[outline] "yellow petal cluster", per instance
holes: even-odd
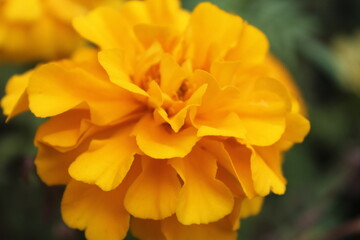
[[[29,109],[36,117],[49,118],[38,130],[34,143],[39,149],[35,162],[39,176],[49,185],[65,184],[66,188],[62,202],[62,215],[66,225],[83,230],[89,240],[112,240],[125,238],[129,227],[135,236],[145,240],[236,239],[236,230],[240,225],[239,219],[259,213],[264,197],[271,193],[284,194],[286,182],[281,169],[283,153],[295,143],[301,142],[309,130],[309,122],[304,116],[304,106],[299,93],[287,71],[268,51],[268,40],[262,32],[239,17],[225,12],[210,3],[201,3],[190,13],[181,9],[177,0],[127,1],[119,10],[105,7],[99,8],[75,20],[73,25],[83,37],[97,45],[100,49],[81,49],[71,59],[45,64],[22,76],[15,76],[9,82],[2,103],[4,113],[10,117]]]
[[[75,16],[82,15],[101,4],[110,4],[115,5],[118,0],[0,0],[0,61],[25,62],[30,61],[51,60],[69,56],[74,50],[84,43],[71,25],[71,21]]]

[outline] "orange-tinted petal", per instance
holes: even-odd
[[[144,96],[149,96],[145,91],[135,84],[132,81],[129,74],[131,70],[130,71],[131,66],[125,66],[129,63],[126,63],[126,57],[122,51],[114,49],[110,50],[104,50],[99,53],[99,61],[104,68],[107,72],[111,81],[120,87],[125,89],[130,92]]]
[[[133,52],[136,48],[136,42],[134,38],[131,27],[119,12],[114,9],[107,7],[101,7],[91,12],[85,16],[77,17],[73,22],[74,28],[85,38],[99,46],[103,49],[112,49],[114,48],[125,49],[128,51]]]
[[[161,89],[170,96],[176,93],[179,88],[188,75],[188,74],[185,69],[178,64],[176,62],[171,55],[165,53],[161,60],[160,67],[161,80],[160,85]]]
[[[193,60],[194,68],[209,69],[212,61],[223,58],[229,48],[235,45],[241,30],[243,24],[243,20],[240,17],[226,13],[214,5],[209,3],[200,3],[194,10],[191,16],[188,32],[190,32],[189,36],[191,39],[190,44],[190,56]]]
[[[267,56],[268,51],[269,47],[269,43],[264,33],[255,27],[246,23],[242,26],[242,31],[241,33],[235,47],[229,51],[225,57],[225,60],[230,61],[240,61],[244,65],[249,65],[262,63]]]
[[[186,225],[195,224],[205,224],[219,220],[231,212],[234,202],[232,194],[225,184],[216,179],[217,164],[215,158],[206,151],[201,149],[200,147],[195,147],[192,152],[182,159],[178,158],[170,160],[170,164],[174,167],[183,180],[184,184],[180,193],[176,214],[177,218],[181,223]]]
[[[130,217],[124,208],[122,203],[124,194],[120,187],[112,191],[106,192],[94,185],[89,185],[72,180],[67,186],[64,194],[61,206],[62,215],[63,219],[68,226],[82,230],[85,230],[85,235],[88,240],[116,240],[125,238],[128,230]]]
[[[182,157],[189,153],[198,140],[195,129],[191,127],[182,130],[177,133],[172,132],[169,126],[164,125],[160,125],[156,123],[149,113],[142,118],[136,126],[133,133],[136,137],[137,144],[142,151],[147,155],[154,158],[162,159],[178,157]]]
[[[235,142],[228,141],[224,144],[220,142],[214,141],[205,141],[204,145],[207,151],[211,152],[218,160],[220,165],[222,166],[238,180],[241,185],[243,190],[247,197],[251,198],[255,196],[255,192],[252,179],[250,165],[250,160],[251,152],[245,147]]]
[[[251,169],[254,186],[255,190],[260,196],[264,196],[268,195],[271,191],[277,194],[284,194],[286,187],[286,182],[281,174],[280,169],[281,160],[279,154],[278,156],[274,155],[274,149],[270,152],[260,151],[249,147],[252,151],[251,162]],[[274,158],[269,158],[269,156]]]
[[[183,225],[183,224],[178,222],[175,217],[173,217],[163,221],[162,226],[162,230],[167,240],[184,240],[195,239],[200,240],[204,239],[209,240],[236,240],[237,236],[236,232],[231,229],[228,225],[226,221],[222,220],[218,222],[206,224]]]
[[[198,135],[199,137],[208,136],[214,136],[233,137],[237,138],[244,139],[246,135],[246,130],[242,121],[235,113],[231,113],[224,117],[225,118],[220,118],[215,121],[206,123],[206,122],[202,123],[198,130]]]
[[[68,169],[70,165],[81,153],[83,151],[87,148],[87,142],[78,147],[78,148],[68,152],[61,152],[56,150],[51,147],[41,144],[38,146],[39,148],[37,155],[35,159],[35,163],[38,174],[42,180],[44,182],[48,185],[54,185],[67,184],[71,178],[68,172]]]
[[[177,133],[184,125],[189,112],[192,110],[196,110],[197,107],[201,105],[202,99],[208,85],[204,84],[195,91],[187,101],[184,107],[179,111],[172,116],[169,117],[169,114],[162,108],[157,108],[154,113],[154,117],[157,121],[157,117],[162,119],[160,121],[161,123],[165,122],[169,124],[174,132]],[[200,136],[198,132],[199,138]]]
[[[29,84],[28,90],[30,106],[30,110],[38,117],[47,117],[60,114],[76,107],[85,102],[89,105],[92,121],[99,124],[105,124],[128,116],[133,112],[139,109],[139,105],[129,98],[127,94],[120,88],[111,83],[98,78],[93,73],[78,67],[72,68],[68,66],[62,66],[56,62],[41,66],[38,70],[37,69],[34,73]]]
[[[33,72],[32,70],[28,72],[21,75],[16,75],[11,78],[6,85],[5,94],[1,101],[1,106],[3,110],[4,115],[7,115],[9,119],[23,112],[28,110],[28,99],[26,91],[27,85],[28,87],[29,80]]]
[[[166,239],[162,232],[161,227],[162,221],[156,220],[146,219],[132,218],[131,220],[130,227],[132,235],[139,239],[144,240],[166,240]]]
[[[240,217],[242,218],[246,218],[255,215],[257,215],[260,211],[264,201],[264,198],[260,197],[255,197],[251,199],[245,198],[241,201],[241,206]]]
[[[50,145],[54,147],[65,148],[71,147],[77,144],[80,137],[83,132],[83,129],[81,129],[81,123],[83,119],[88,119],[90,116],[88,111],[84,110],[73,110],[53,117],[39,127],[37,133],[35,137],[35,144],[41,142]]]
[[[310,123],[306,118],[299,114],[291,113],[286,116],[286,128],[284,133],[282,137],[284,139],[292,142],[299,143],[303,141],[305,136],[307,135],[310,130]]]
[[[90,144],[89,149],[80,155],[71,165],[69,169],[70,175],[76,180],[91,184],[95,184],[105,191],[109,191],[117,187],[122,182],[129,170],[134,160],[134,156],[138,151],[134,138],[129,136],[131,129],[130,127],[123,128],[116,130],[110,129],[111,133],[104,133],[104,136],[99,136],[99,139],[93,139]]]
[[[145,157],[142,157],[142,165],[143,171],[131,185],[125,196],[124,204],[129,213],[135,217],[146,219],[163,219],[172,215],[175,213],[177,200],[181,186],[180,182],[174,169],[169,165],[168,165],[166,160],[153,159]]]

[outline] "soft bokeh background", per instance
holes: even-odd
[[[212,2],[226,10],[240,15],[249,22],[264,31],[270,39],[272,52],[282,60],[289,69],[303,92],[312,126],[311,132],[303,144],[295,146],[286,156],[284,171],[288,180],[287,191],[284,196],[269,196],[260,215],[242,221],[242,225],[239,231],[239,239],[248,240],[303,240],[360,239],[360,1],[356,0],[213,0]],[[5,116],[0,116],[0,240],[25,240],[30,239],[45,240],[77,240],[84,239],[81,232],[68,229],[61,221],[59,208],[63,187],[48,187],[41,183],[35,172],[33,161],[36,150],[33,146],[32,138],[39,122],[29,114],[24,114],[5,124]],[[0,96],[4,96],[4,88],[6,81],[12,74],[21,73],[36,64],[15,65],[0,63]],[[199,0],[183,0],[183,7],[192,10]]]

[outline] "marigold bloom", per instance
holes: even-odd
[[[12,61],[19,62],[45,60],[50,60],[68,56],[84,42],[81,39],[71,26],[71,21],[73,17],[83,14],[101,4],[115,4],[116,0],[91,0],[87,1],[81,0],[0,0],[0,61]]]
[[[235,231],[240,225],[239,219],[259,212],[264,197],[270,193],[284,194],[286,181],[281,170],[283,152],[297,142],[301,142],[309,130],[309,122],[304,116],[304,109],[297,89],[286,71],[278,61],[268,54],[268,42],[263,33],[237,16],[226,13],[210,3],[199,4],[192,14],[182,10],[176,0],[127,1],[119,10],[99,8],[75,20],[74,25],[77,31],[100,48],[80,50],[72,59],[45,64],[22,76],[14,76],[9,83],[1,105],[9,118],[28,109],[38,117],[51,117],[39,128],[34,142],[39,149],[35,162],[38,173],[44,182],[50,185],[67,184],[62,203],[62,215],[65,222],[71,227],[85,230],[86,237],[92,240],[124,238],[129,228],[141,239],[189,239],[189,234],[197,239],[236,239]]]

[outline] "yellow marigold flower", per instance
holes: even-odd
[[[71,21],[73,17],[83,14],[101,4],[115,4],[118,0],[91,0],[87,1],[81,0],[0,0],[0,61],[12,61],[19,62],[45,60],[50,60],[68,56],[78,47],[84,43],[71,26]]]
[[[268,42],[263,33],[237,16],[226,13],[210,3],[199,4],[191,14],[182,10],[176,0],[149,0],[145,1],[128,1],[118,10],[110,8],[99,8],[75,20],[74,26],[85,38],[97,45],[99,49],[82,49],[71,59],[45,64],[22,76],[15,76],[9,82],[1,105],[9,118],[28,109],[38,117],[51,118],[39,128],[34,142],[39,149],[35,162],[39,176],[49,185],[66,184],[62,205],[62,217],[69,227],[85,230],[86,238],[93,240],[108,240],[124,238],[129,228],[141,239],[166,239],[183,240],[195,235],[199,239],[237,239],[234,231],[240,227],[239,219],[259,213],[264,197],[270,193],[284,194],[286,181],[281,170],[283,152],[296,143],[301,142],[309,130],[309,122],[304,116],[304,108],[298,91],[285,69],[268,51]]]

